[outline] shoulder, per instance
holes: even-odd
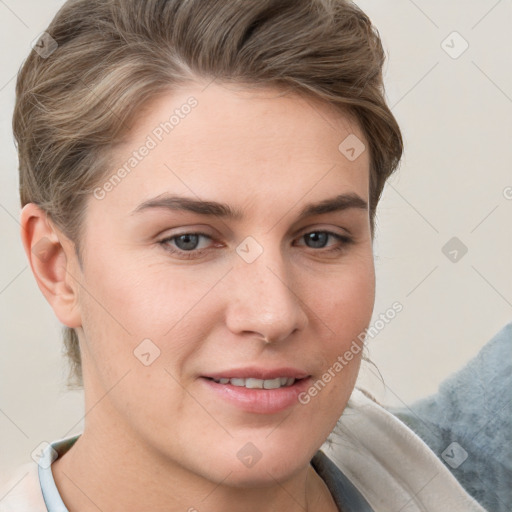
[[[405,507],[411,512],[427,511],[438,512],[484,512],[483,508],[463,489],[461,485],[420,437],[396,417],[356,388],[353,392],[339,423],[339,435],[332,437],[332,441],[324,444],[321,449],[336,465],[364,497],[375,512],[399,510]]]
[[[29,462],[15,469],[14,471],[1,475],[0,484],[0,512],[47,512],[41,489],[39,482],[38,469],[38,465],[34,462]]]

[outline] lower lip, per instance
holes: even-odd
[[[310,377],[296,381],[293,385],[276,389],[250,389],[245,387],[228,384],[221,384],[206,378],[201,378],[205,385],[213,392],[229,403],[246,412],[262,414],[274,414],[283,411],[296,404],[299,404],[298,395],[308,388],[311,379]]]

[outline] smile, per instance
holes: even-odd
[[[217,399],[239,410],[251,413],[262,414],[276,414],[299,404],[298,395],[306,390],[311,384],[312,380],[311,376],[295,370],[281,371],[254,371],[244,370],[220,372],[214,376],[203,377],[199,379],[209,400]],[[232,376],[222,377],[227,374]],[[246,373],[241,377],[240,373]]]
[[[291,386],[295,383],[296,379],[292,377],[278,377],[271,379],[245,378],[227,378],[211,379],[215,382],[221,384],[230,384],[239,387],[244,387],[250,389],[277,389],[283,387],[287,387]]]

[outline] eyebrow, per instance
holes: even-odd
[[[188,211],[202,215],[213,216],[234,220],[242,220],[244,215],[242,211],[227,204],[213,201],[207,201],[174,195],[161,195],[145,201],[139,205],[132,211],[131,215],[143,212],[151,209],[160,208],[178,211]],[[312,216],[351,209],[368,210],[368,203],[358,195],[354,193],[345,193],[321,201],[317,203],[311,203],[304,206],[298,216],[298,221]]]

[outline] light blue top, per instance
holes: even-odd
[[[62,500],[54,480],[51,465],[58,457],[64,455],[81,435],[79,434],[65,439],[54,441],[44,450],[38,463],[38,469],[39,479],[44,500],[48,511],[55,512],[69,512]]]

